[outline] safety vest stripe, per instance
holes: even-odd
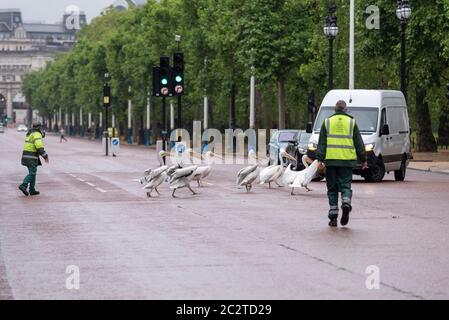
[[[353,139],[353,135],[334,135],[330,134],[326,136],[329,138],[344,139]]]
[[[347,149],[354,150],[355,148],[354,146],[350,146],[338,145],[327,145],[327,148],[340,149]]]
[[[22,158],[33,159],[39,160],[38,159],[40,158],[38,156],[28,155],[23,155]]]

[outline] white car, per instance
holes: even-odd
[[[412,158],[410,138],[411,132],[406,102],[402,92],[389,90],[332,90],[324,98],[318,113],[313,129],[313,134],[308,145],[308,156],[312,159],[316,158],[315,153],[319,139],[320,128],[325,119],[334,114],[334,107],[337,101],[342,100],[346,101],[348,108],[348,113],[354,117],[361,133],[367,152],[369,169],[362,172],[360,163],[354,170],[354,174],[362,175],[366,181],[377,182],[382,181],[386,173],[394,172],[395,180],[400,181],[405,180],[406,168]]]
[[[28,130],[28,128],[23,124],[22,124],[18,126],[17,131],[20,132],[27,132]]]

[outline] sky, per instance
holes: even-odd
[[[90,22],[92,18],[99,15],[104,8],[112,4],[115,0],[0,0],[0,9],[8,9],[10,8],[21,9],[22,15],[22,19],[26,22],[37,22],[54,23],[62,20],[62,17],[64,13],[69,6],[77,6],[82,11],[86,13],[88,22]]]

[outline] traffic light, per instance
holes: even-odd
[[[183,53],[174,53],[173,62],[173,72],[172,74],[173,88],[172,93],[177,96],[185,94],[184,93],[184,58]]]
[[[159,83],[160,91],[159,89],[160,94],[164,97],[171,96],[173,96],[172,88],[172,84],[171,71],[170,62],[168,57],[162,57],[160,58],[159,79]]]
[[[308,109],[309,113],[314,114],[315,112],[315,94],[313,90],[309,93],[308,98]]]
[[[7,125],[9,120],[7,116],[5,116],[4,121],[5,125]]]
[[[110,99],[111,101],[110,94],[110,87],[108,83],[105,83],[104,86],[103,90],[103,94],[104,100],[103,100],[105,109],[110,107]]]
[[[160,86],[160,78],[159,80],[160,68],[157,66],[153,66],[153,78],[152,76],[153,84],[153,95],[154,97],[158,97],[161,95]]]

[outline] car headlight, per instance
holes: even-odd
[[[308,146],[308,150],[312,151],[316,151],[317,149],[317,145],[314,143],[309,143]]]
[[[374,150],[375,145],[373,144],[369,144],[365,145],[365,148],[366,152],[370,152]]]

